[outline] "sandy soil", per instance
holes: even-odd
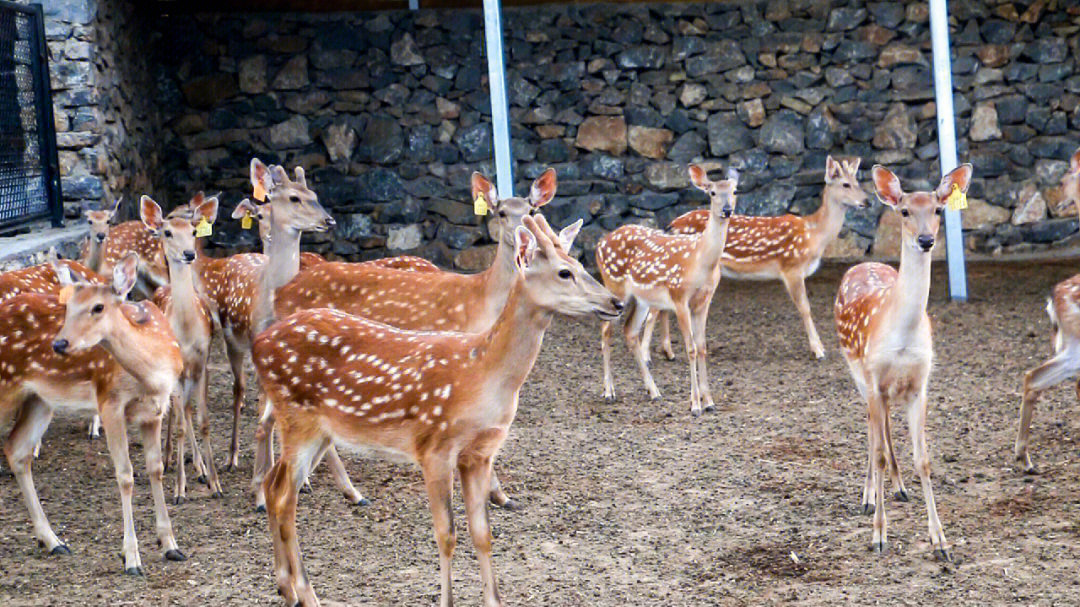
[[[649,403],[620,337],[614,358],[619,403],[602,402],[597,323],[556,319],[521,398],[521,407],[498,465],[507,488],[525,507],[522,512],[494,511],[496,568],[506,604],[563,606],[836,604],[939,605],[1063,605],[1080,603],[1080,431],[1073,385],[1049,391],[1036,413],[1032,453],[1044,474],[1033,478],[1020,474],[1011,457],[1022,372],[1050,353],[1050,326],[1042,308],[1051,285],[1075,272],[1075,264],[977,264],[970,269],[972,299],[965,306],[945,302],[944,264],[936,264],[930,312],[935,322],[937,361],[930,388],[929,436],[939,510],[957,562],[946,566],[931,559],[920,483],[913,473],[905,417],[894,411],[896,445],[912,502],[888,502],[891,548],[883,557],[869,553],[871,520],[857,513],[865,461],[865,413],[837,349],[830,304],[844,267],[826,266],[809,284],[815,316],[829,355],[823,363],[812,359],[795,312],[779,283],[722,282],[710,316],[710,363],[719,410],[698,420],[688,416],[688,375],[684,355],[671,363],[655,355],[654,369],[664,400]],[[211,499],[201,484],[189,490],[190,502],[170,509],[186,563],[165,563],[154,543],[150,500],[138,444],[132,450],[138,470],[135,509],[147,576],[140,579],[121,575],[119,496],[104,442],[84,438],[84,419],[60,417],[47,434],[34,472],[44,508],[74,555],[50,558],[36,546],[15,484],[6,469],[0,478],[0,605],[277,605],[265,517],[254,513],[248,486],[255,411],[245,409],[242,469],[224,473],[225,499]],[[313,478],[314,494],[301,496],[299,531],[309,573],[324,602],[341,605],[437,605],[437,556],[420,475],[413,467],[348,458],[349,473],[373,504],[359,509],[345,504],[322,469]],[[479,604],[479,580],[461,506],[456,503],[460,547],[455,560],[455,588],[461,605]],[[219,455],[227,448],[229,379],[221,354],[216,354],[211,380],[215,444]]]

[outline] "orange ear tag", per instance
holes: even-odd
[[[196,226],[195,235],[197,238],[206,237],[212,235],[212,224],[203,217]]]
[[[61,305],[66,305],[69,300],[73,294],[74,286],[68,285],[62,288],[59,292],[58,296],[58,300]]]
[[[245,214],[241,219],[241,223],[242,229],[246,230],[251,229],[253,221],[251,214]]]
[[[966,196],[960,189],[958,185],[954,184],[952,190],[948,196],[946,201],[948,210],[957,211],[965,209],[968,207]]]
[[[483,194],[478,194],[474,202],[474,213],[479,216],[485,216],[488,212],[488,207],[487,202]]]
[[[265,201],[266,196],[266,192],[261,183],[255,183],[253,189],[253,197],[261,202]]]

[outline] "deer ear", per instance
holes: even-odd
[[[209,197],[204,202],[194,209],[194,219],[204,219],[209,223],[213,224],[216,220],[219,206],[219,201],[217,197]]]
[[[957,167],[944,176],[935,192],[940,204],[944,204],[954,187],[958,187],[962,193],[966,193],[970,184],[971,179],[973,172],[973,166],[968,162]]]
[[[520,225],[515,228],[515,238],[516,252],[515,262],[518,268],[522,270],[527,269],[535,257],[538,246],[536,236],[526,227]]]
[[[852,177],[856,177],[861,163],[861,157],[855,157],[850,160],[850,173]]]
[[[110,219],[117,213],[120,205],[123,200],[123,195],[120,195],[115,201],[110,209],[106,209]]]
[[[547,168],[533,183],[530,189],[530,202],[535,209],[543,206],[552,200],[556,192],[557,184],[556,171],[552,168]]]
[[[252,158],[250,165],[250,180],[253,188],[257,191],[269,192],[272,188],[274,184],[270,174],[270,169],[257,158]]]
[[[499,202],[497,191],[494,185],[488,179],[478,172],[473,172],[471,179],[471,191],[472,199],[475,200],[482,195],[485,199],[486,203],[489,208],[494,208],[498,206]]]
[[[56,260],[49,262],[57,278],[58,283],[63,287],[72,286],[76,281],[70,270],[69,266],[60,263]]]
[[[737,186],[739,178],[739,173],[737,169],[733,166],[729,166],[726,172],[726,179],[733,182],[734,185]]]
[[[303,187],[307,188],[306,178],[304,169],[300,166],[296,166],[294,170],[295,181]]]
[[[573,243],[579,232],[583,224],[583,219],[578,219],[577,221],[563,228],[558,234],[559,244],[563,250],[569,252],[572,247]]]
[[[144,195],[140,198],[140,217],[145,226],[152,232],[156,234],[163,226],[162,211],[161,207],[152,199],[148,196]]]
[[[833,158],[830,154],[826,159],[825,180],[827,184],[837,180],[841,177],[842,167],[840,163],[833,159]]]
[[[126,298],[128,294],[134,286],[137,278],[137,270],[138,254],[134,252],[128,252],[113,269],[112,286],[114,293],[121,299]]]
[[[708,177],[706,171],[700,166],[692,164],[688,169],[692,183],[698,188],[706,191],[711,183]]]
[[[1078,148],[1071,157],[1070,162],[1070,172],[1077,173],[1075,172],[1080,172],[1080,148]]]
[[[239,219],[247,215],[254,215],[258,213],[258,211],[254,204],[248,198],[244,198],[235,208],[231,215],[232,219]]]
[[[899,179],[891,171],[880,165],[875,165],[872,170],[872,177],[875,185],[875,189],[878,197],[881,202],[891,207],[898,205],[903,195]]]
[[[279,186],[288,182],[289,180],[288,175],[284,168],[280,165],[272,165],[270,168],[270,176],[272,181],[272,185]]]

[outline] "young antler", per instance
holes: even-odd
[[[402,330],[337,310],[319,309],[302,311],[271,326],[257,338],[252,356],[278,422],[283,454],[264,480],[278,588],[289,604],[319,605],[301,562],[295,524],[298,489],[321,455],[335,442],[397,452],[417,463],[423,471],[440,555],[442,607],[451,606],[451,563],[455,541],[450,500],[455,467],[460,475],[470,530],[480,563],[484,604],[489,607],[501,606],[492,564],[491,537],[486,505],[494,457],[506,437],[517,407],[519,389],[533,366],[552,313],[614,317],[622,305],[585,272],[579,263],[566,255],[531,218],[516,230],[515,276],[500,315],[492,326],[478,334]]]
[[[863,510],[875,513],[872,548],[880,553],[886,547],[886,519],[884,505],[884,476],[888,465],[899,499],[907,501],[907,493],[902,482],[892,444],[889,411],[894,406],[907,408],[912,437],[915,466],[920,478],[928,513],[929,535],[936,555],[943,560],[949,559],[945,537],[937,512],[930,477],[930,465],[925,426],[927,407],[927,385],[932,363],[932,337],[930,320],[926,312],[930,283],[931,254],[947,199],[955,190],[966,193],[972,174],[972,165],[964,164],[945,175],[937,189],[931,192],[903,193],[898,177],[880,165],[873,168],[872,174],[879,199],[902,216],[901,260],[898,271],[887,265],[874,262],[862,263],[848,270],[841,282],[834,306],[835,320],[842,352],[861,396],[866,400],[868,411],[868,464],[863,496]]]
[[[727,180],[712,182],[701,167],[692,164],[689,168],[692,182],[710,196],[709,220],[702,234],[674,235],[637,225],[622,226],[602,239],[596,248],[596,261],[605,285],[626,302],[628,311],[624,324],[624,334],[629,348],[641,371],[650,396],[654,401],[661,396],[647,365],[641,339],[641,330],[650,310],[674,310],[683,335],[690,368],[691,394],[691,413],[696,416],[701,414],[703,400],[706,412],[715,408],[707,379],[705,331],[708,308],[720,278],[720,256],[724,249],[729,220],[734,210],[737,173],[731,171]],[[604,365],[604,397],[610,401],[615,398],[610,362],[610,343],[611,325],[608,321],[601,328],[601,341]]]

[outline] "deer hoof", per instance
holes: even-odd
[[[886,542],[883,541],[879,542],[873,542],[871,549],[874,553],[881,554],[886,551]]]
[[[938,548],[934,550],[934,555],[939,561],[946,562],[952,562],[952,558],[949,552],[944,548]]]
[[[142,577],[145,575],[141,567],[129,567],[124,570],[124,574],[136,577]]]
[[[187,557],[180,550],[176,549],[171,549],[165,552],[165,560],[170,561],[176,562],[185,561]]]
[[[266,506],[264,505],[257,505],[255,509],[256,514],[257,513],[266,513]]]
[[[207,484],[207,478],[205,474],[200,474],[196,479],[197,482],[201,484]]]
[[[902,502],[909,502],[910,498],[907,491],[902,489],[896,492],[894,496],[897,501]]]
[[[309,494],[312,492],[311,488],[309,484],[305,483],[306,484],[303,484],[299,490],[300,495],[301,494]]]
[[[1031,465],[1024,468],[1023,473],[1026,475],[1036,476],[1041,474],[1041,472],[1035,465]]]
[[[699,407],[698,409],[691,409],[691,415],[694,417],[699,417],[702,415],[702,411]]]
[[[186,502],[186,497],[180,496],[176,496],[174,499],[174,506],[178,506],[181,505]]]
[[[222,499],[223,497],[223,491],[219,490],[212,493],[211,497],[214,499]]]
[[[518,512],[523,509],[521,505],[517,500],[509,499],[502,504],[497,506],[502,509],[513,512]]]
[[[49,555],[54,555],[59,556],[66,555],[70,555],[71,551],[69,547],[65,544],[61,543],[56,546],[49,551]]]
[[[611,395],[605,394],[604,396],[604,400],[605,402],[610,404],[615,403],[616,399],[614,395],[612,393]]]
[[[715,406],[711,404],[704,407],[704,411],[707,413],[713,413],[715,410]]]
[[[875,504],[869,503],[863,503],[861,509],[861,513],[864,515],[873,515],[876,509]]]
[[[367,498],[361,497],[354,502],[354,506],[363,507],[369,506],[371,502]]]

